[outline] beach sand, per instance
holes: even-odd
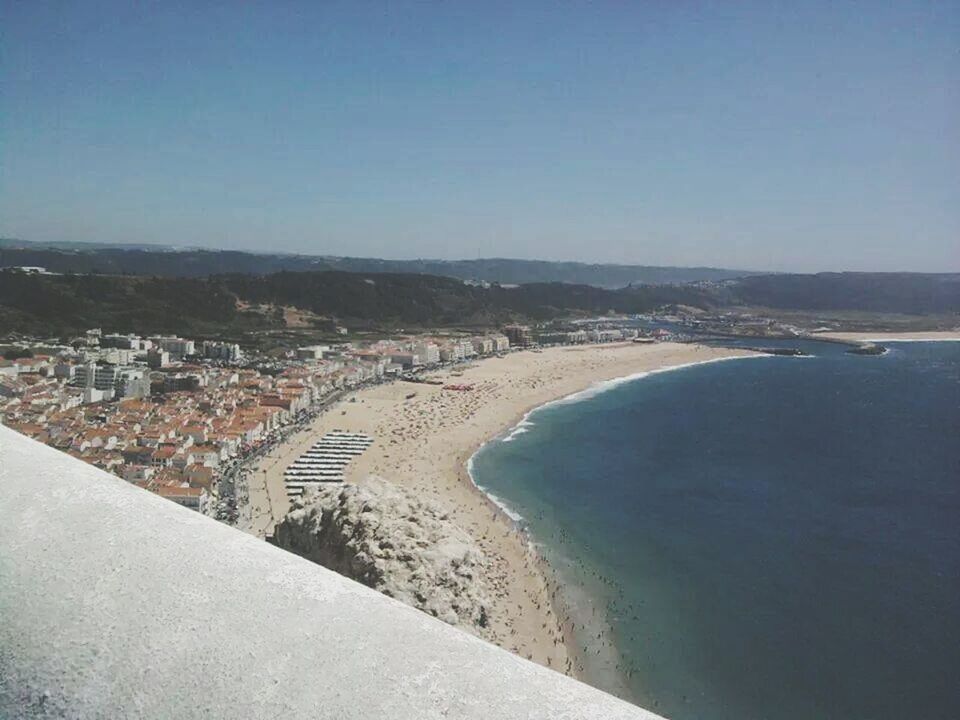
[[[812,338],[825,338],[843,341],[863,342],[874,341],[882,342],[901,341],[937,341],[960,340],[960,329],[950,331],[888,332],[826,332],[812,334]]]
[[[597,382],[660,368],[728,357],[752,355],[750,351],[668,343],[650,345],[621,343],[617,344],[549,348],[539,352],[524,351],[432,373],[428,376],[452,384],[472,385],[473,390],[445,390],[436,385],[397,382],[360,389],[315,420],[310,428],[271,452],[250,475],[250,508],[253,512],[244,529],[262,537],[287,510],[288,505],[282,471],[326,432],[336,429],[366,433],[375,439],[373,445],[347,468],[346,481],[360,483],[373,474],[415,490],[447,510],[453,520],[474,537],[487,557],[486,581],[494,595],[484,638],[540,664],[579,677],[579,660],[567,650],[572,640],[568,618],[558,617],[563,611],[550,601],[555,589],[549,570],[531,548],[524,533],[472,483],[466,469],[467,460],[483,444],[514,425],[532,408],[590,387]]]

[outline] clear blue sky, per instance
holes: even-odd
[[[242,249],[406,258],[496,256],[795,270],[960,270],[960,2],[814,2],[494,2],[346,3],[284,1],[10,2],[0,4],[0,236],[37,240],[165,243]]]

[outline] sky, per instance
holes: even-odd
[[[791,271],[852,270],[960,271],[960,2],[677,1],[587,2],[322,2],[106,1],[58,2],[0,0],[0,236],[27,240],[172,244],[258,251],[405,258],[510,257]]]

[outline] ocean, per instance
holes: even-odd
[[[807,357],[766,357],[710,363],[608,384],[535,410],[519,426],[481,448],[470,464],[475,482],[513,512],[558,575],[587,680],[674,720],[959,718],[960,703],[960,343],[891,343],[883,356],[853,356],[839,344],[789,341],[809,353]]]

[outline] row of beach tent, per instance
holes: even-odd
[[[305,488],[326,482],[343,482],[345,466],[355,457],[363,453],[373,442],[372,438],[362,433],[352,433],[335,430],[325,435],[286,469],[284,476],[288,497],[300,497],[304,492]]]

